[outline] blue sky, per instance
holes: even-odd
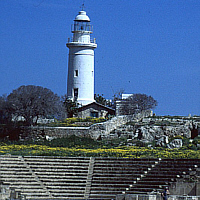
[[[142,93],[153,96],[158,102],[158,107],[153,111],[158,115],[200,115],[200,1],[198,0],[122,0],[85,0],[85,9],[91,20],[94,31],[92,37],[96,38],[98,46],[95,52],[95,93],[102,94],[107,98],[112,98],[115,92],[124,89],[126,93]],[[39,85],[50,89],[59,95],[64,95],[66,92],[66,85],[68,54],[66,43],[71,34],[71,25],[80,8],[84,0],[0,0],[0,41],[1,45],[0,58],[0,95],[11,93],[13,89],[15,89],[22,85]]]

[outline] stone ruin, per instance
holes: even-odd
[[[120,126],[110,133],[107,137],[110,138],[119,138],[126,137],[127,139],[128,145],[134,145],[134,141],[138,140],[144,143],[148,143],[155,142],[157,146],[166,146],[166,144],[168,148],[178,148],[183,146],[183,142],[180,136],[193,139],[200,134],[200,117],[164,117],[155,117],[150,116],[139,119],[141,120],[136,119],[129,121],[129,123]],[[169,142],[169,138],[172,138],[175,137],[175,139]]]
[[[94,139],[104,139],[109,140],[119,138],[127,138],[127,145],[134,145],[138,141],[144,144],[155,143],[155,146],[166,146],[169,148],[177,148],[182,147],[183,143],[181,137],[193,139],[199,135],[200,135],[200,117],[183,117],[161,116],[152,116],[152,112],[147,111],[133,115],[117,116],[105,122],[94,124],[88,127],[47,127],[43,126],[31,127],[31,130],[27,131],[27,137],[38,140],[42,137],[53,139],[56,138],[67,137],[71,135],[75,135],[81,137],[90,137]],[[170,140],[175,137],[173,141]]]

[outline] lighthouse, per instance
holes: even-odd
[[[94,50],[97,46],[95,39],[92,40],[90,36],[93,32],[93,28],[90,22],[90,18],[86,14],[86,12],[82,10],[79,14],[75,17],[74,24],[72,24],[71,31],[73,35],[72,39],[68,39],[68,43],[66,45],[69,49],[68,67],[67,88],[67,98],[73,100],[71,101],[76,101],[82,106],[95,102],[94,97]]]

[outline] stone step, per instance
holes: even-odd
[[[15,181],[11,182],[13,181],[7,181],[2,179],[1,182],[2,180],[4,184],[16,185],[14,184],[19,185],[36,185],[34,186],[41,185],[36,181],[35,180],[23,181],[19,180]]]
[[[119,194],[121,194],[123,193],[121,192],[126,190],[122,188],[121,190],[119,189],[120,190],[114,189],[116,190],[112,189],[114,190],[111,189],[107,190],[104,189],[100,190],[91,190],[90,195],[89,194],[90,198],[95,195],[104,195],[109,196],[107,195],[111,196],[115,196]]]
[[[5,172],[3,171],[7,172],[5,171],[16,172],[29,172],[29,169],[25,167],[16,168],[14,167],[10,167],[10,168],[5,166],[1,166],[0,169],[0,171]]]
[[[151,187],[153,188],[132,188],[128,191],[125,192],[128,194],[132,194],[145,193],[149,193],[155,191],[155,192],[158,191],[158,192],[161,191],[159,192],[163,191],[163,188],[155,188]]]
[[[11,156],[7,155],[2,155],[0,158],[1,161],[15,161],[13,160],[18,161],[19,161],[19,157],[17,156],[13,156],[9,155]]]
[[[47,182],[43,184],[48,188],[51,187],[60,187],[58,186],[63,187],[68,187],[68,186],[77,184],[77,183],[72,181],[71,184],[69,181],[68,183],[64,182],[57,182],[53,181],[55,182]],[[82,182],[80,179],[80,182],[78,184],[82,186],[85,186],[86,184],[86,182]]]
[[[47,166],[45,165],[52,166],[57,166],[70,167],[74,167],[78,168],[76,167],[82,167],[80,168],[84,167],[88,167],[88,163],[68,163],[64,162],[66,163],[62,162],[46,162],[45,160],[45,163],[41,162],[31,162],[27,161],[26,163],[29,165],[34,166],[40,165],[41,166]]]
[[[144,163],[130,162],[125,161],[117,162],[119,161],[115,162],[116,161],[110,162],[99,162],[96,160],[97,167],[98,166],[133,166],[137,167],[141,166],[152,165],[156,163],[154,162],[142,162]]]
[[[109,191],[118,191],[118,192],[121,191],[125,191],[127,187],[128,189],[129,185],[130,184],[127,184],[125,185],[122,187],[123,186],[118,187],[120,186],[116,186],[112,185],[114,186],[109,186],[103,185],[100,187],[101,186],[97,187],[99,186],[95,187],[91,187],[91,191],[89,192],[93,193],[95,190],[96,192],[95,193],[103,193],[101,192],[105,193],[102,191],[108,191],[110,192],[108,193],[113,193]]]
[[[26,196],[26,199],[29,199],[27,200],[31,199],[38,200],[36,199],[42,198],[46,198],[46,200],[48,199],[49,200],[49,198],[50,198],[48,194],[44,193],[39,193],[35,192],[31,193],[22,192],[21,194]]]
[[[25,188],[18,188],[18,189],[20,192],[29,194],[35,192],[33,193],[44,194],[46,195],[46,191],[45,190],[40,188],[36,189],[31,188],[27,188],[23,187]]]
[[[147,191],[139,190],[135,189],[135,190],[126,191],[126,194],[132,194],[136,195],[134,194],[143,195],[147,195],[149,193],[153,192],[157,192],[158,191],[159,193],[159,190],[154,191],[156,190]],[[162,189],[160,192],[163,191]]]
[[[26,184],[31,183],[35,183],[33,182],[37,183],[37,180],[36,182],[34,178],[29,179],[31,178],[25,178],[27,179],[23,178],[25,179],[11,178],[3,178],[1,179],[3,182],[7,182],[11,183],[15,182],[19,182],[28,183]]]
[[[83,172],[85,173],[77,173],[79,172],[75,173],[69,173],[65,172],[61,171],[63,172],[57,171],[47,171],[41,172],[35,171],[35,174],[39,176],[66,176],[64,177],[69,176],[70,176],[70,177],[74,175],[81,176],[79,177],[83,177],[87,176],[87,173]]]
[[[56,185],[52,184],[46,184],[44,185],[48,188],[47,189],[53,190],[51,189],[61,189],[62,190],[68,188],[70,186],[71,187],[75,187],[73,183],[67,183],[69,184],[65,183],[64,185],[62,184],[58,185],[60,184]],[[86,184],[84,183],[78,183],[77,185],[76,183],[76,187],[79,186],[77,187],[82,188],[86,186]]]
[[[163,180],[159,178],[161,177],[158,177],[158,179],[154,176],[149,177],[151,176],[147,176],[143,178],[139,181],[150,182],[159,182],[161,180]],[[165,182],[172,182],[176,181],[176,178],[178,177],[173,178],[165,177],[165,179],[163,179]]]
[[[81,188],[81,189],[86,187],[86,184],[82,183],[78,184],[62,183],[56,184],[52,183],[54,184],[48,184],[50,183],[46,184],[45,183],[45,187],[48,189],[54,189],[55,187],[55,189],[59,188],[57,189],[62,188],[60,189],[67,188],[72,188],[76,187]]]
[[[50,169],[48,168],[52,169],[56,169],[54,168],[59,169],[63,169],[67,170],[68,169],[73,170],[71,169],[75,170],[77,169],[81,170],[81,169],[85,170],[89,167],[87,166],[78,166],[64,165],[49,165],[45,163],[44,165],[29,165],[32,169],[35,168],[35,169],[40,168]]]
[[[124,184],[129,185],[133,184],[133,181],[132,180],[122,181],[111,181],[107,180],[109,181],[92,181],[92,184],[96,184],[94,185],[98,184],[102,186],[106,186],[108,183],[108,185],[111,184],[115,185],[116,184],[117,185],[122,184],[123,185]]]
[[[41,189],[41,185],[37,185],[31,184],[33,185],[29,184],[29,186],[26,182],[26,184],[18,184],[17,182],[14,184],[12,184],[12,187],[17,188],[21,191],[21,189],[31,189],[35,191],[35,190],[40,189]]]
[[[64,173],[63,172],[67,174],[75,174],[73,173],[82,174],[87,174],[88,170],[87,168],[87,170],[85,169],[86,170],[80,169],[82,170],[78,169],[74,170],[75,169],[67,169],[69,170],[65,169],[58,169],[54,168],[48,169],[43,168],[45,169],[37,168],[39,169],[35,168],[34,169],[32,168],[30,169],[33,171],[39,173],[43,173],[43,172],[47,173],[49,172],[53,172],[57,173],[57,172],[59,173],[60,172]]]
[[[156,179],[149,181],[141,179],[140,182],[139,180],[137,184],[150,185],[160,185],[164,184],[164,185],[168,183],[168,181],[164,180],[154,180]]]
[[[50,182],[54,183],[55,182],[61,182],[59,183],[64,182],[66,183],[67,182],[72,182],[76,183],[75,179],[58,179],[60,180],[54,179],[41,179],[43,183],[47,182],[51,183]],[[84,181],[83,179],[82,181]],[[85,179],[86,179],[86,178],[85,177]],[[80,179],[80,181],[81,181],[81,180]]]
[[[31,175],[31,172],[29,170],[25,170],[21,171],[22,170],[17,170],[13,171],[9,170],[4,171],[0,169],[1,175],[3,174],[4,175],[11,175],[9,174],[14,175]]]
[[[35,176],[31,175],[23,175],[25,174],[19,175],[21,174],[16,175],[12,174],[10,176],[7,174],[3,174],[2,172],[1,177],[3,179],[17,179],[24,180],[31,179],[35,179]]]
[[[0,171],[1,170],[15,170],[13,171],[18,170],[27,170],[27,168],[23,165],[19,166],[19,165],[14,166],[8,165],[4,165],[1,163]],[[2,165],[3,165],[3,166],[2,167]]]
[[[2,160],[0,161],[1,163],[2,164],[6,166],[8,165],[11,166],[23,166],[24,164],[20,161],[18,160],[14,161],[16,160],[12,161],[14,160],[11,161],[7,160],[9,161]]]
[[[95,165],[94,170],[96,172],[120,172],[118,171],[123,172],[135,173],[133,172],[139,173],[147,170],[149,168],[145,167],[147,168],[137,168],[139,169],[133,168],[124,168],[120,167],[122,168],[118,167],[108,168],[109,167],[103,168],[99,167],[98,169]]]
[[[79,196],[83,197],[83,193],[79,193],[79,190],[78,192],[74,191],[72,193],[68,192],[64,192],[63,193],[61,192],[55,193],[54,192],[53,197],[81,197]]]
[[[115,175],[124,176],[137,176],[137,175],[142,173],[143,175],[144,171],[132,171],[134,170],[127,171],[123,170],[123,171],[118,170],[114,171],[106,171],[94,170],[93,174],[97,176],[117,176]]]
[[[93,193],[95,194],[90,194],[89,199],[96,200],[97,199],[98,200],[102,200],[109,199],[110,200],[115,199],[116,195],[110,194],[97,194]]]
[[[18,179],[22,180],[27,179],[35,179],[35,177],[30,171],[26,171],[26,173],[20,172],[18,170],[17,174],[16,171],[10,171],[10,174],[8,173],[9,171],[1,171],[0,169],[1,178],[4,179]]]
[[[101,162],[106,162],[111,161],[118,162],[122,161],[120,162],[136,162],[134,161],[141,162],[148,162],[146,161],[150,162],[154,161],[158,161],[160,159],[154,158],[148,158],[150,159],[144,158],[126,158],[126,159],[119,157],[99,157],[95,158],[98,162],[103,161]]]
[[[163,188],[168,186],[168,184],[164,183],[166,184],[158,185],[160,184],[156,185],[152,185],[142,184],[138,184],[132,185],[134,186],[130,189],[135,188],[133,189],[137,188],[141,188],[150,189],[148,188],[153,189],[151,188],[156,189],[163,189]]]
[[[173,173],[177,172],[188,171],[189,170],[189,166],[187,169],[187,167],[185,168],[181,167],[177,168],[170,167],[172,168],[168,167],[170,168],[164,167],[159,167],[161,166],[158,167],[153,169],[152,172],[157,171],[158,173],[161,172],[175,172]],[[192,168],[190,169],[195,169],[193,168]]]
[[[46,179],[52,179],[50,178],[55,179],[84,179],[88,177],[86,176],[80,176],[79,174],[65,175],[60,176],[62,175],[52,174],[47,175],[45,174],[46,175],[35,173],[37,174],[39,178]]]
[[[131,175],[126,174],[122,175],[118,174],[102,174],[101,176],[99,175],[95,176],[97,175],[93,175],[93,180],[99,179],[103,180],[104,179],[110,179],[108,178],[117,179],[123,179],[128,180],[126,179],[130,180],[130,179],[134,180],[138,178],[139,177],[141,177],[141,174],[129,174]]]
[[[165,178],[171,178],[169,179],[174,178],[178,177],[177,176],[177,174],[166,174],[168,173],[164,174],[166,173],[160,174],[162,173],[158,174],[160,173],[155,174],[157,173],[153,174],[154,173],[148,173],[146,177],[149,178],[154,178],[158,179]]]
[[[79,157],[77,160],[77,157],[52,157],[54,156],[50,157],[46,156],[44,157],[40,156],[36,157],[32,156],[31,157],[27,156],[25,156],[23,157],[25,161],[36,162],[34,161],[43,162],[61,162],[76,163],[89,163],[89,159],[91,158],[85,157]]]
[[[57,188],[53,189],[52,188],[48,190],[51,192],[53,192],[53,194],[59,195],[56,193],[65,194],[65,193],[72,194],[77,194],[75,195],[80,194],[82,195],[85,191],[85,188],[84,187],[80,188],[82,187],[72,187],[68,188],[56,189]]]

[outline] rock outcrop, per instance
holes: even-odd
[[[132,139],[133,141],[137,139],[145,143],[149,143],[155,141],[157,146],[163,146],[169,143],[169,138],[171,138],[177,136],[182,136],[188,138],[193,138],[200,134],[200,117],[166,117],[162,116],[164,117],[146,117],[140,120],[141,121],[135,120],[133,120],[127,124],[121,126],[116,129],[106,136],[109,138],[123,137],[127,137],[130,144]],[[182,146],[182,142],[177,140],[178,141],[174,141],[174,143],[169,145],[169,147],[178,147]]]

